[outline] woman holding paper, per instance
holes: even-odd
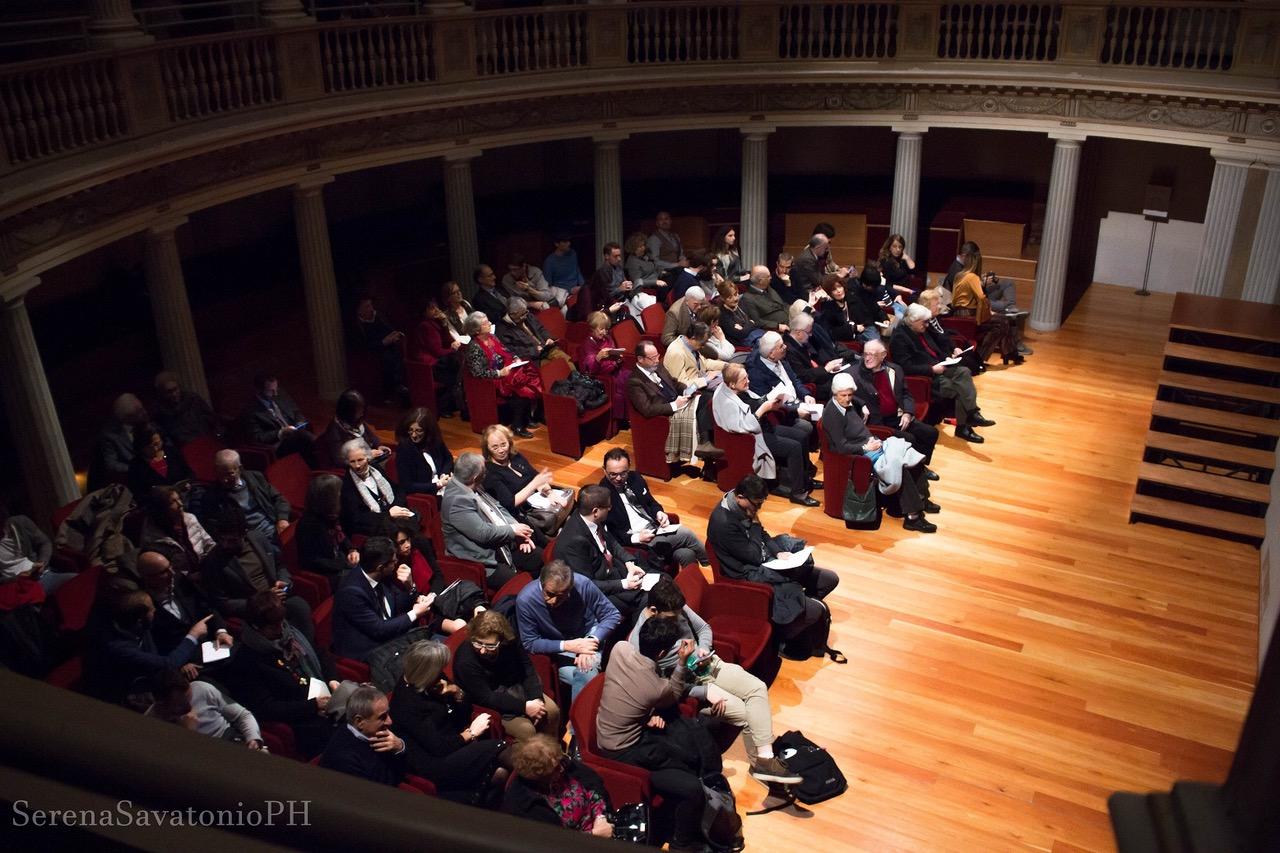
[[[978,358],[981,363],[985,363],[991,353],[998,350],[1005,365],[1023,363],[1024,359],[1019,351],[1016,333],[1008,317],[992,313],[981,282],[982,262],[981,253],[976,250],[966,256],[964,266],[957,276],[953,286],[952,315],[958,317],[973,317],[977,325],[976,332],[978,339]]]
[[[486,464],[484,490],[496,500],[515,518],[528,524],[549,537],[557,535],[569,513],[572,493],[565,495],[565,490],[553,488],[551,469],[536,470],[524,455],[515,450],[512,431],[499,423],[487,427],[482,436],[482,451]]]
[[[582,343],[578,363],[586,374],[604,382],[604,377],[612,377],[612,407],[615,420],[627,420],[625,386],[632,369],[623,363],[624,348],[618,346],[610,332],[611,322],[607,313],[598,311],[588,315],[587,322],[590,332],[589,337]]]
[[[411,410],[401,421],[396,430],[398,445],[395,453],[397,478],[402,488],[409,494],[438,494],[450,478],[455,459],[441,436],[436,419],[428,408],[418,407]]]
[[[476,311],[467,316],[466,330],[471,339],[463,351],[464,367],[473,377],[493,380],[500,404],[506,404],[510,410],[513,435],[522,438],[533,438],[528,428],[532,423],[533,413],[541,399],[542,389],[541,376],[536,365],[516,360],[493,333],[492,324],[483,312]]]

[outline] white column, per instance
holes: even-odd
[[[40,282],[37,277],[20,284],[15,295],[0,302],[0,377],[7,418],[34,519],[43,525],[50,519],[55,509],[80,497],[80,491],[51,394],[25,303],[25,293]]]
[[[768,248],[767,244],[768,190],[768,137],[775,128],[748,127],[741,129],[742,135],[741,223],[738,232],[738,244],[744,268],[749,270],[752,266],[767,265]]]
[[[627,133],[594,136],[594,188],[596,235],[596,250],[598,255],[606,243],[612,242],[623,243],[622,196],[619,151],[621,141],[627,138]]]
[[[1238,157],[1235,152],[1222,152],[1214,149],[1215,167],[1205,216],[1201,250],[1192,283],[1192,291],[1201,295],[1220,296],[1223,289],[1223,279],[1233,247],[1233,240],[1248,173],[1249,161]]]
[[[332,253],[323,196],[323,186],[333,181],[332,176],[317,176],[300,182],[294,186],[294,208],[296,229],[318,391],[322,399],[335,400],[346,387],[346,369],[343,327],[332,259]]]
[[[464,293],[468,296],[474,293],[473,270],[479,263],[478,241],[471,170],[473,161],[479,154],[478,149],[450,153],[445,157],[444,178],[446,210],[446,220],[449,242],[450,264],[453,278],[458,281]]]
[[[1275,304],[1280,280],[1280,164],[1267,164],[1268,174],[1260,210],[1254,234],[1251,253],[1242,293],[1242,299],[1270,304]]]
[[[144,267],[158,343],[164,368],[178,375],[184,389],[209,401],[210,397],[176,239],[175,229],[189,221],[185,216],[152,226],[145,234]]]
[[[1030,326],[1037,331],[1053,331],[1061,326],[1067,260],[1073,218],[1082,136],[1062,136],[1050,134],[1056,141],[1047,201],[1040,257],[1038,262],[1034,298],[1029,321]]]
[[[90,48],[96,49],[125,47],[154,42],[154,37],[144,32],[132,8],[131,0],[90,0],[87,27]]]
[[[263,22],[272,27],[280,27],[295,26],[314,22],[313,18],[306,13],[302,0],[261,0],[259,8]]]
[[[903,235],[905,252],[920,258],[923,254],[916,244],[921,172],[922,136],[927,129],[911,127],[894,127],[898,134],[897,151],[890,221],[890,233]],[[875,252],[879,248],[867,246],[868,252]]]

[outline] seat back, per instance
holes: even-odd
[[[406,501],[408,508],[418,513],[421,519],[422,528],[430,539],[437,558],[442,558],[446,556],[442,519],[439,507],[439,500],[436,496],[419,494],[414,494],[407,497]]]
[[[518,572],[512,579],[508,581],[494,594],[493,599],[495,602],[508,595],[518,595],[523,588],[535,580],[533,576],[525,572]]]
[[[633,353],[635,346],[643,340],[642,330],[633,320],[627,319],[613,326],[611,332],[617,345],[623,348],[625,353]]]
[[[444,641],[444,645],[449,649],[450,655],[449,661],[445,668],[445,674],[451,681],[454,680],[454,673],[453,666],[456,655],[459,648],[467,639],[468,634],[465,627],[447,636]]]
[[[843,519],[843,503],[848,483],[851,479],[859,493],[864,492],[870,484],[873,473],[872,463],[868,457],[862,455],[852,456],[835,452],[830,448],[828,439],[820,421],[817,425],[820,448],[824,464],[823,512],[831,518]]]
[[[582,345],[590,336],[590,327],[584,322],[572,322],[567,324],[565,335],[565,350],[575,362],[581,358],[580,349]]]
[[[429,408],[434,412],[437,408],[437,389],[432,366],[422,361],[410,359],[405,361],[406,378],[412,403],[416,406],[423,406]]]
[[[637,471],[646,476],[651,476],[666,481],[671,479],[671,471],[666,459],[665,445],[670,428],[669,419],[661,416],[652,418],[645,417],[636,412],[628,403],[629,418],[632,440],[632,453]]]
[[[923,423],[927,423],[926,418],[931,404],[932,390],[932,383],[930,378],[922,376],[906,376],[907,387],[913,398],[916,406],[915,418]]]
[[[181,451],[183,459],[191,470],[197,480],[207,483],[217,480],[217,473],[214,463],[214,455],[226,446],[212,435],[205,434],[196,437],[181,447]]]
[[[297,522],[292,522],[278,536],[281,552],[281,557],[284,564],[291,572],[295,572],[302,568],[299,564],[298,547],[296,534]]]
[[[643,328],[645,337],[653,337],[660,336],[665,323],[666,311],[659,302],[644,308],[640,317]]]
[[[385,460],[382,466],[382,473],[392,482],[398,484],[398,473],[396,463],[396,455],[393,450],[385,456]]]
[[[541,376],[544,393],[549,393],[554,382],[568,378],[571,371],[569,362],[559,358],[554,358],[540,365],[539,370]]]
[[[549,307],[537,313],[536,318],[546,329],[550,336],[562,344],[566,338],[567,322],[565,316],[559,308],[553,308]]]
[[[713,578],[715,583],[763,590],[767,592],[771,602],[773,591],[771,585],[757,582],[740,580],[727,577],[723,573],[721,564],[710,541],[705,541],[705,547],[712,570]]]
[[[575,736],[584,758],[605,758],[599,752],[596,736],[596,722],[606,676],[602,674],[590,681],[582,689],[574,700],[570,708],[570,719],[573,726]]]
[[[498,401],[496,386],[492,379],[474,377],[468,370],[464,369],[462,373],[463,389],[469,409],[471,430],[475,433],[482,433],[488,426],[499,422]]]
[[[699,566],[691,564],[684,567],[680,570],[675,579],[677,585],[685,596],[687,605],[696,613],[701,613],[703,609],[703,600],[709,586]]]
[[[271,463],[266,472],[267,479],[289,502],[295,511],[299,512],[303,510],[312,474],[311,470],[300,454],[290,454]]]
[[[755,447],[754,435],[742,433],[729,433],[716,425],[713,430],[715,446],[725,450],[725,455],[717,466],[717,487],[723,491],[734,488],[743,478],[754,471]]]
[[[328,651],[331,647],[332,637],[333,597],[326,599],[312,610],[315,643],[317,651]]]

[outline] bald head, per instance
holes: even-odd
[[[136,568],[143,588],[150,592],[157,592],[167,590],[172,582],[171,562],[163,553],[152,550],[144,550],[137,555],[136,562]]]
[[[217,452],[214,457],[214,464],[218,477],[219,484],[226,488],[234,488],[239,484],[242,467],[240,455],[234,449],[224,449]]]
[[[750,286],[756,289],[761,290],[768,288],[772,275],[770,271],[765,265],[752,266],[749,282]]]

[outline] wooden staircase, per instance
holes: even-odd
[[[1207,312],[1202,297],[1178,295],[1144,452],[1129,521],[1151,523],[1259,545],[1263,541],[1280,429],[1280,317],[1268,332],[1259,333],[1256,322],[1235,331],[1222,304]],[[1234,302],[1255,321],[1257,312],[1274,310],[1267,306]],[[1234,303],[1230,300],[1209,300],[1214,303]]]

